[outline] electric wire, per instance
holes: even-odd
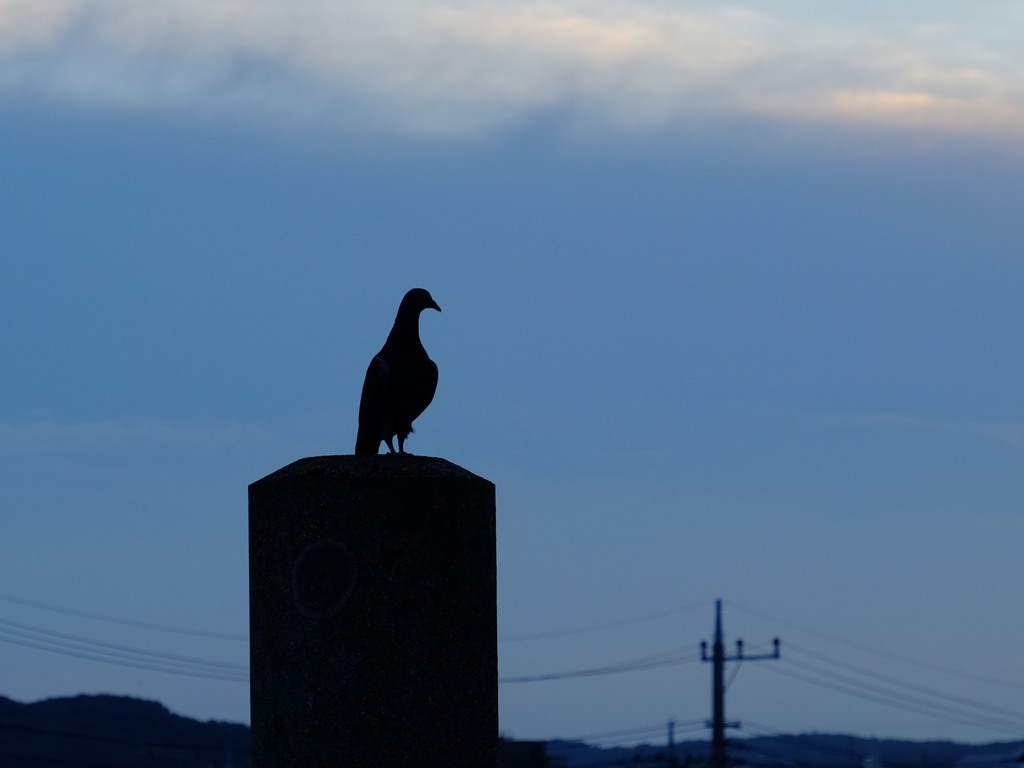
[[[241,683],[249,682],[246,677],[226,675],[167,665],[159,665],[124,659],[116,659],[86,652],[79,652],[50,647],[44,644],[26,641],[15,637],[6,636],[0,633],[0,641],[33,649],[85,660],[100,662],[122,667],[151,671],[182,676]]]
[[[699,608],[704,608],[709,605],[709,601],[701,601],[658,612],[627,618],[560,630],[512,635],[504,635],[499,638],[500,642],[510,643],[562,637],[596,632],[638,624],[689,612]]]
[[[616,731],[611,731],[566,739],[559,739],[559,742],[566,742],[571,747],[583,743],[592,745],[598,743],[620,743],[624,741],[633,741],[638,737],[656,735],[667,737],[667,733],[669,721],[642,727]],[[684,733],[696,727],[703,729],[706,725],[705,720],[690,720],[684,721],[672,720],[672,726],[674,734]]]
[[[3,619],[0,619],[0,631],[9,632],[18,636],[28,638],[36,638],[69,648],[83,648],[100,652],[117,654],[121,653],[127,656],[155,659],[164,662],[235,672],[248,672],[246,665],[212,661],[174,654],[139,649],[134,647],[94,640],[75,635],[49,630]]]
[[[766,668],[797,680],[876,703],[962,724],[1018,735],[1024,724],[1024,714],[908,682],[787,642],[787,649],[798,654],[797,660],[785,655],[781,666],[766,664]],[[35,649],[98,662],[177,675],[244,683],[248,681],[248,666],[141,649],[0,619],[0,641]],[[698,661],[698,654],[674,650],[612,664],[553,673],[500,677],[499,684],[531,683],[646,671]],[[815,636],[862,651],[946,673],[990,683],[1007,683],[989,677],[952,670],[824,633],[727,600],[732,607]],[[0,593],[0,600],[29,607],[131,627],[226,640],[243,640],[245,636],[198,631],[121,619],[62,608]],[[507,642],[574,635],[637,624],[706,607],[705,601],[651,614],[561,631],[506,637]],[[799,659],[800,655],[843,671],[839,672]],[[739,663],[733,668],[730,684],[739,670]]]
[[[785,657],[781,665],[764,665],[766,670],[844,694],[922,715],[970,726],[1019,735],[1021,727],[966,711],[915,698],[874,685],[805,664],[795,662]]]
[[[245,665],[211,661],[192,657],[146,650],[124,645],[104,642],[66,633],[58,632],[0,618],[0,641],[77,658],[134,668],[186,676],[235,682],[247,683],[249,668]],[[515,676],[499,678],[501,684],[537,682],[644,671],[691,662],[697,659],[696,653],[680,653],[677,649],[628,661],[596,667],[536,675]]]
[[[653,763],[659,766],[665,765],[663,756],[652,756],[649,758],[639,755],[634,752],[630,757],[618,757],[603,761],[586,763],[586,768],[636,768]]]
[[[658,736],[665,736],[667,723],[660,723],[655,725],[619,731],[615,731],[604,734],[593,734],[588,736],[569,739],[559,739],[559,743],[547,747],[548,753],[578,751],[584,749],[612,745],[619,745],[625,742],[634,742]]]
[[[846,646],[855,650],[916,666],[948,675],[1018,690],[1024,690],[1024,682],[1010,680],[992,677],[964,670],[949,668],[920,659],[896,653],[820,631],[806,626],[730,600],[722,601],[733,608],[749,614],[824,640]]]
[[[60,607],[50,604],[13,596],[5,593],[0,593],[0,601],[71,616],[118,625],[181,635],[227,640],[248,642],[249,638],[245,635],[180,628],[162,624],[145,622],[125,619]]]
[[[723,687],[726,692],[730,689],[742,665],[742,659],[739,659],[733,667],[731,674],[728,681],[726,681]]]
[[[581,742],[588,743],[596,741],[602,741],[614,738],[625,738],[640,733],[646,734],[653,732],[663,733],[666,731],[667,721],[666,722],[633,728],[609,731],[568,738],[561,738],[557,741],[563,742],[574,743]]]
[[[795,645],[787,642],[787,650],[793,650],[820,661],[861,675],[906,688],[926,695],[982,710],[986,710],[990,713],[1024,722],[1024,713],[974,700],[954,694],[947,693],[918,683],[909,682],[881,673]]]
[[[597,667],[579,669],[563,672],[529,675],[499,677],[498,684],[511,684],[543,682],[575,678],[589,677],[643,671],[698,661],[699,657],[696,653],[681,653],[674,650],[652,656],[639,658],[629,661]]]
[[[546,748],[550,755],[565,756],[590,749],[598,749],[619,746],[627,748],[626,744],[659,737],[667,742],[667,730],[668,722],[637,728],[593,734],[569,738],[560,738],[554,743],[548,742]],[[688,721],[673,721],[673,732],[677,736],[706,728],[706,722],[702,720],[690,720]]]
[[[768,670],[852,696],[934,718],[993,731],[1018,735],[1024,726],[1024,713],[996,706],[897,678],[808,649],[787,640],[788,653],[782,657],[783,666],[767,665]],[[804,633],[848,646],[856,650],[915,665],[919,667],[988,683],[1003,683],[990,677],[953,670],[830,635],[729,601],[729,605],[762,618],[790,626]],[[823,669],[800,659],[801,655],[842,670]],[[793,651],[799,655],[795,660],[792,655]],[[847,672],[861,677],[851,677]]]
[[[773,673],[780,674],[815,685],[854,697],[896,708],[909,712],[972,727],[980,727],[1006,733],[1017,733],[1017,730],[1006,725],[980,720],[968,713],[960,713],[944,709],[932,703],[910,700],[883,689],[867,685],[808,667],[805,672],[784,668],[772,668]]]
[[[186,656],[146,650],[123,645],[94,640],[80,636],[45,629],[0,618],[0,641],[48,652],[121,666],[186,676],[237,682],[248,682],[248,669],[246,665],[218,662]]]

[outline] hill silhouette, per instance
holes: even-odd
[[[81,768],[178,768],[182,765],[247,767],[251,764],[250,730],[246,725],[217,722],[201,722],[174,714],[158,702],[108,695],[81,695],[76,697],[51,699],[30,703],[20,703],[0,696],[0,764],[7,768],[56,768],[77,766]]]
[[[213,721],[202,722],[174,714],[159,702],[112,695],[82,695],[21,704],[0,695],[0,766],[7,768],[251,768],[250,728],[246,725]],[[1017,768],[1024,765],[1024,740],[980,745],[941,741],[879,740],[846,735],[814,733],[730,739],[731,764],[759,768],[786,766],[837,768]],[[581,742],[557,740],[545,744],[549,765],[570,768],[593,766],[666,766],[674,764],[664,745],[596,748]],[[709,741],[684,741],[675,745],[676,765],[700,768],[708,763]],[[536,745],[517,745],[505,740],[502,768],[540,765]]]
[[[840,734],[807,733],[794,735],[779,735],[729,739],[729,764],[746,768],[808,767],[833,768],[1020,768],[1024,763],[1024,741],[1019,741],[971,745],[949,741],[918,741],[866,738]],[[690,740],[677,743],[670,754],[664,744],[597,748],[578,742],[557,740],[547,743],[547,753],[553,764],[577,768],[620,765],[625,766],[684,766],[690,768],[704,768],[710,762],[710,742],[706,740]]]

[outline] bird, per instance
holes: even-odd
[[[390,453],[396,453],[393,441],[397,436],[399,454],[405,453],[404,444],[409,434],[413,432],[412,422],[431,404],[438,381],[438,369],[425,350],[419,336],[419,320],[421,312],[426,309],[441,310],[428,291],[422,288],[413,288],[407,292],[400,303],[394,324],[382,348],[370,362],[363,385],[358,415],[358,428],[355,449],[355,455],[377,455],[382,440],[386,443]]]

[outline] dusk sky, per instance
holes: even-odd
[[[587,2],[180,0],[0,0],[0,509],[0,695],[24,701],[90,692],[158,699],[180,715],[248,722],[247,485],[300,457],[352,452],[361,380],[408,287],[427,287],[444,311],[423,316],[420,332],[441,373],[436,397],[405,446],[413,453],[443,457],[497,484],[501,731],[516,738],[660,739],[672,719],[679,738],[708,737],[711,670],[698,649],[712,635],[715,598],[724,600],[726,640],[762,652],[779,636],[783,658],[741,665],[727,692],[727,716],[744,724],[733,736],[816,731],[979,742],[1024,738],[1024,515],[1024,45],[1024,2],[1013,0],[875,2],[591,0]]]

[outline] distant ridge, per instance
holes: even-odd
[[[80,766],[84,768],[136,768],[141,765],[157,768],[177,768],[183,764],[247,768],[251,765],[250,730],[246,725],[217,722],[202,722],[173,714],[159,702],[109,695],[80,695],[75,697],[50,699],[31,703],[22,703],[0,696],[0,764],[7,768],[45,768],[61,766]]]
[[[177,768],[192,765],[229,768],[251,768],[250,728],[246,725],[212,721],[203,722],[174,714],[159,702],[112,695],[81,695],[22,704],[0,695],[0,767],[7,768]],[[730,751],[736,764],[751,768],[790,766],[832,768],[923,768],[955,768],[964,761],[962,768],[1024,768],[1024,740],[971,745],[949,741],[919,741],[863,738],[849,735],[810,733],[730,739]],[[638,768],[669,765],[665,744],[597,748],[577,741],[553,740],[544,745],[551,765],[571,768],[623,765]],[[701,768],[707,765],[708,741],[685,741],[674,745],[679,765]]]
[[[978,745],[939,740],[923,741],[866,738],[840,734],[804,733],[806,734],[729,738],[731,763],[746,768],[773,768],[781,766],[836,768],[956,768],[965,760],[963,768],[970,762],[969,768],[1022,768],[1024,764],[1024,741],[996,742]],[[629,766],[670,765],[669,755],[664,744],[596,748],[580,742],[556,740],[547,743],[547,754],[554,764],[575,768],[618,765]],[[706,767],[709,761],[710,742],[691,740],[675,743],[674,754],[679,766]]]

